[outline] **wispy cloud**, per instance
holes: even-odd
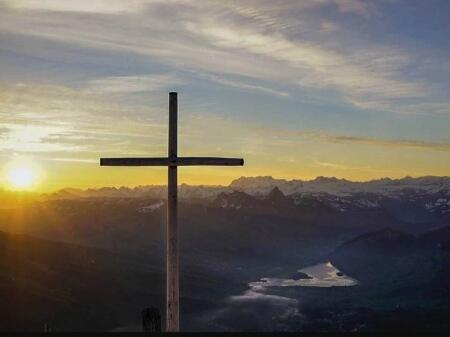
[[[388,139],[372,138],[349,136],[339,136],[327,135],[323,138],[330,142],[340,143],[373,145],[378,146],[390,147],[411,148],[423,149],[441,151],[450,152],[450,142],[433,142],[420,140],[402,139]]]
[[[188,125],[186,130],[187,141],[191,142],[193,140],[201,138],[203,128],[209,125],[209,131],[216,135],[216,141],[228,141],[228,146],[233,146],[236,141],[242,146],[241,151],[254,153],[263,152],[261,148],[270,147],[273,151],[276,147],[280,150],[292,149],[302,144],[342,144],[367,146],[371,146],[394,149],[404,149],[446,152],[450,152],[450,142],[447,138],[433,141],[420,139],[382,138],[374,138],[357,136],[353,135],[337,134],[321,131],[306,131],[294,130],[291,128],[273,128],[265,127],[257,123],[250,125],[244,125],[238,121],[228,118],[222,118],[215,116],[202,116],[188,121]],[[234,136],[230,139],[228,130],[233,130]]]
[[[376,13],[376,8],[373,3],[369,2],[370,1],[352,0],[334,0],[335,4],[341,12],[346,13],[354,13],[358,14],[367,18],[371,16],[375,11]]]
[[[0,126],[0,137],[2,137],[10,132],[10,129],[6,127],[2,126]]]
[[[351,168],[350,166],[336,163],[326,162],[321,161],[317,160],[315,160],[314,163],[320,166],[322,166],[328,168],[342,170],[350,169]]]
[[[98,93],[133,93],[153,91],[158,91],[164,89],[172,88],[184,84],[184,81],[175,75],[167,74],[154,74],[150,75],[126,76],[116,76],[97,79],[92,80],[87,83],[86,89],[91,92]]]
[[[377,138],[363,137],[351,135],[343,135],[328,133],[320,131],[297,131],[290,129],[270,129],[261,127],[250,128],[259,134],[268,136],[269,134],[273,141],[278,141],[282,144],[290,143],[293,144],[298,144],[305,141],[315,141],[338,144],[368,145],[373,146],[395,148],[407,148],[438,151],[450,152],[450,141],[447,139],[442,139],[439,141],[431,141],[416,139],[395,139]]]
[[[63,146],[60,144],[51,144],[43,142],[43,139],[53,132],[58,132],[62,129],[54,126],[30,125],[15,125],[11,124],[7,126],[10,130],[9,132],[0,145],[0,151],[30,152],[40,152],[63,151],[73,152],[79,150],[77,146]]]
[[[386,98],[397,98],[418,96],[424,90],[420,84],[403,81],[393,78],[391,69],[388,73],[378,65],[392,64],[394,62],[400,62],[406,58],[398,55],[393,56],[391,51],[387,54],[372,53],[372,59],[370,63],[356,62],[350,62],[344,55],[332,50],[327,50],[318,45],[304,41],[291,41],[278,34],[265,34],[248,29],[243,31],[230,26],[219,26],[212,20],[206,23],[189,23],[186,28],[193,33],[200,34],[212,44],[219,47],[240,51],[244,50],[250,54],[259,55],[282,62],[295,73],[299,76],[298,84],[313,87],[333,87],[358,100],[371,97]]]
[[[116,1],[111,3],[91,1],[87,3],[68,4],[57,1],[35,2],[31,1],[5,2],[14,8],[43,9],[59,12],[45,12],[31,16],[7,11],[2,16],[0,30],[16,34],[22,34],[79,45],[85,48],[108,50],[144,55],[156,61],[178,69],[193,70],[207,74],[218,83],[282,96],[286,93],[261,84],[261,80],[294,87],[298,90],[304,87],[320,90],[334,90],[341,95],[342,99],[358,108],[396,112],[408,109],[418,113],[420,109],[411,106],[405,107],[405,99],[430,96],[434,84],[423,80],[406,78],[402,74],[404,70],[421,61],[399,47],[374,43],[351,44],[347,38],[343,44],[335,43],[336,24],[329,21],[317,20],[317,10],[327,7],[333,8],[343,14],[355,14],[369,19],[378,10],[374,3],[354,0],[320,0],[308,2],[288,2],[275,5],[268,1],[219,2],[171,1],[133,1],[131,5]],[[91,84],[95,89],[117,91],[143,90],[156,84],[153,79],[134,75],[120,78],[94,79]],[[112,18],[94,14],[109,10],[120,12],[126,7],[133,9]],[[238,83],[225,76],[247,76],[252,82]],[[324,31],[323,24],[331,36],[315,41],[316,35]],[[444,105],[449,103],[445,97],[434,97],[437,102]],[[93,16],[79,16],[83,10],[94,12]],[[301,34],[292,34],[292,29],[298,28]],[[341,33],[347,35],[352,34],[347,30]],[[426,113],[435,113],[431,108]]]
[[[290,94],[286,92],[273,89],[268,87],[257,85],[248,84],[242,81],[232,80],[222,77],[211,75],[206,74],[198,73],[198,76],[205,78],[209,81],[236,88],[241,89],[248,91],[252,91],[257,92],[264,94],[276,95],[277,96],[286,97],[290,95]]]
[[[53,156],[57,153],[64,153],[72,155],[89,156],[99,153],[128,152],[131,146],[136,154],[143,153],[149,148],[156,151],[164,144],[166,127],[164,115],[159,108],[123,105],[119,102],[113,102],[109,96],[93,94],[84,90],[78,90],[62,86],[21,86],[3,87],[0,93],[0,115],[3,129],[7,130],[0,145],[0,152],[45,153],[46,156]],[[146,143],[145,139],[152,139],[149,146]]]
[[[116,0],[83,0],[71,1],[49,0],[6,0],[1,1],[13,9],[27,10],[46,11],[63,12],[99,13],[116,14],[139,11],[147,1],[137,0],[130,0],[126,1]]]
[[[70,1],[50,0],[2,0],[8,7],[23,10],[49,11],[62,12],[113,13],[136,12],[142,11],[146,5],[153,5],[163,3],[169,3],[182,5],[189,4],[194,5],[196,1],[192,0],[130,0],[126,2],[119,0],[79,0],[75,2]],[[229,0],[225,0],[214,4],[216,6],[226,7],[231,7],[242,15],[255,20],[260,20],[269,25],[276,24],[276,28],[280,28],[277,21],[270,13],[277,12],[277,9],[291,7],[292,5],[287,2],[275,4],[271,1],[263,0],[249,0],[238,3]],[[364,16],[369,16],[375,9],[374,5],[365,1],[359,0],[312,0],[295,4],[298,8],[303,10],[317,7],[334,6],[340,11],[346,13],[352,13]]]
[[[61,162],[78,163],[96,164],[100,163],[98,159],[86,159],[69,157],[65,158],[61,158],[55,157],[57,158],[45,158],[44,160]]]
[[[397,170],[394,168],[384,168],[376,167],[378,168],[368,166],[346,165],[338,163],[333,162],[322,161],[315,159],[312,162],[316,165],[323,168],[331,170],[331,172],[337,172],[329,174],[335,174],[338,172],[350,172],[354,171],[369,172],[375,173],[375,174],[384,176],[387,175],[392,174],[392,172]],[[400,175],[405,171],[400,170]]]

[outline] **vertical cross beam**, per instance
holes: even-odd
[[[166,331],[171,332],[179,332],[179,289],[178,246],[178,224],[177,195],[177,116],[178,112],[177,95],[176,91],[169,94],[169,127],[168,150],[168,180],[167,235],[166,259],[167,263],[166,278],[167,295],[166,322]]]

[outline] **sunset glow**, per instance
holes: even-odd
[[[13,155],[36,155],[42,168],[50,176],[32,188],[45,192],[67,187],[134,186],[144,184],[166,184],[165,171],[161,169],[99,169],[99,158],[123,156],[165,156],[167,152],[167,95],[170,90],[179,92],[179,154],[228,157],[241,156],[246,158],[246,168],[200,168],[180,170],[180,184],[227,184],[240,176],[270,175],[287,179],[313,179],[318,176],[332,176],[360,181],[385,177],[400,178],[405,176],[450,175],[450,98],[449,67],[443,66],[450,57],[448,45],[449,24],[444,10],[434,11],[423,2],[392,1],[297,1],[279,2],[246,0],[241,2],[151,1],[137,0],[125,5],[116,1],[80,1],[75,5],[68,1],[20,1],[0,0],[0,31],[2,35],[0,66],[3,71],[0,81],[0,164],[6,165]],[[397,17],[413,19],[419,12],[422,20],[405,23]],[[0,187],[18,186],[7,179],[0,182]]]
[[[15,189],[28,189],[32,186],[35,181],[35,178],[34,173],[28,168],[21,167],[13,169],[9,172],[8,177],[8,181],[12,188]]]

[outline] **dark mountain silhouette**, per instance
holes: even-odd
[[[407,254],[422,246],[421,242],[415,236],[401,231],[387,227],[378,231],[367,233],[359,236],[345,243],[336,250],[335,253],[339,253],[341,251],[348,251],[352,250],[355,251],[362,250],[366,252],[379,252],[385,254]]]
[[[446,227],[441,228],[431,231],[424,233],[420,236],[420,239],[425,242],[429,243],[440,249],[446,250],[450,250],[450,226],[446,226]]]
[[[418,237],[390,228],[385,228],[378,231],[363,234],[341,245],[330,255],[330,259],[338,268],[360,280],[364,284],[377,285],[397,282],[405,287],[429,282],[436,274],[448,267],[450,261],[448,254],[444,254],[433,245],[428,244],[441,230],[436,233],[431,232]]]
[[[243,192],[233,191],[229,193],[221,192],[215,199],[213,203],[214,206],[219,207],[226,209],[226,208],[231,209],[239,209],[243,207],[249,209],[258,208],[258,202],[256,198],[250,195]]]
[[[45,323],[54,331],[104,331],[135,323],[139,326],[140,313],[143,308],[152,305],[160,308],[164,317],[164,283],[162,259],[149,257],[141,258],[114,254],[105,250],[58,242],[44,240],[25,235],[10,234],[0,231],[0,325],[2,331],[44,331]],[[181,271],[183,303],[181,309],[186,316],[214,306],[214,301],[224,296],[223,290],[233,286],[233,282],[222,275],[206,273],[193,264]]]
[[[266,198],[272,202],[283,202],[287,200],[287,199],[285,196],[278,187],[275,186],[269,193]]]
[[[151,265],[144,268],[133,260],[123,259],[104,250],[63,243],[53,242],[22,235],[17,235],[0,232],[0,261],[1,307],[0,324],[3,331],[43,331],[45,322],[55,331],[104,330],[127,322],[131,315],[145,303],[152,302],[159,303],[162,288],[158,281],[160,272],[158,268],[152,270]],[[141,299],[132,296],[133,292],[139,292]]]

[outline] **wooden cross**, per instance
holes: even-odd
[[[178,255],[178,227],[177,196],[177,166],[208,165],[243,166],[244,160],[240,158],[197,157],[178,157],[177,152],[177,123],[178,105],[176,92],[169,92],[169,122],[168,145],[168,157],[138,158],[100,158],[100,166],[168,166],[168,182],[167,215],[166,270],[166,330],[169,332],[175,332],[179,331],[179,278]]]

